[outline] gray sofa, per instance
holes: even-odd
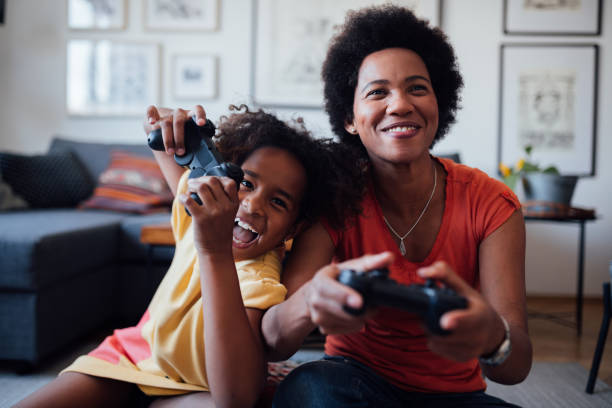
[[[120,327],[135,324],[145,309],[151,296],[171,261],[174,249],[169,247],[160,247],[151,252],[139,240],[141,227],[146,224],[155,224],[170,220],[170,212],[142,215],[101,210],[82,210],[75,207],[42,208],[38,205],[33,208],[0,212],[0,360],[16,362],[19,367],[28,368],[89,333],[104,327]],[[73,141],[56,136],[52,141],[48,154],[69,151],[82,165],[84,176],[91,181],[91,190],[109,162],[111,151],[118,150],[153,156],[146,145],[103,144]]]

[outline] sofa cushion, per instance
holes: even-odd
[[[143,144],[119,144],[78,141],[60,137],[54,137],[49,148],[49,152],[54,152],[68,150],[74,153],[79,160],[85,167],[92,180],[97,180],[102,173],[108,166],[110,162],[111,152],[114,150],[120,150],[148,157],[154,157],[151,150],[147,145],[143,134]]]
[[[12,187],[13,191],[24,199],[31,207],[40,208],[65,207],[75,206],[91,194],[94,184],[82,165],[70,151],[65,150],[43,155],[25,155],[10,153],[0,153],[0,172],[5,181]]]
[[[155,212],[168,212],[172,202],[173,196],[161,171],[155,159],[136,155],[121,151],[113,151],[111,155],[111,161],[107,169],[101,174],[96,188],[92,197],[80,204],[80,208],[99,209],[144,214]]]
[[[22,209],[28,207],[27,202],[22,198],[13,192],[11,186],[4,181],[0,172],[0,211],[19,209]]]
[[[0,221],[3,231],[0,235],[0,288],[8,288],[30,290],[47,286],[62,279],[116,262],[118,247],[119,225],[124,214],[109,212],[85,211],[70,209],[47,209],[43,210],[16,211],[0,213]]]

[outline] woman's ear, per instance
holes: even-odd
[[[348,119],[345,123],[345,130],[351,134],[356,135],[359,133],[354,125],[353,120],[352,119],[349,123]]]

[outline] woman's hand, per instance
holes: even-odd
[[[364,327],[365,321],[372,311],[357,316],[350,314],[344,310],[344,306],[359,310],[363,304],[363,298],[357,291],[336,281],[341,269],[369,270],[389,266],[393,260],[393,253],[387,252],[375,255],[368,255],[341,263],[328,265],[320,269],[315,275],[312,280],[308,282],[304,292],[305,301],[312,321],[323,334],[339,334],[357,331]]]
[[[239,203],[236,182],[232,179],[227,177],[204,176],[188,180],[188,193],[179,195],[180,200],[192,216],[194,224],[194,243],[199,254],[232,256],[233,226]],[[196,193],[201,199],[202,205],[197,204],[194,199],[190,197],[190,193]]]
[[[434,352],[447,358],[458,361],[465,361],[485,355],[495,351],[502,342],[505,335],[504,325],[499,315],[483,297],[476,290],[472,288],[444,262],[437,262],[429,266],[418,270],[418,275],[425,279],[432,278],[443,283],[467,299],[469,308],[450,311],[444,314],[440,320],[440,326],[444,329],[452,332],[447,335],[429,335],[428,347]]]
[[[197,125],[201,126],[206,123],[206,114],[204,108],[200,105],[194,106],[192,110],[187,110],[179,108],[175,109],[161,108],[152,105],[147,108],[143,126],[146,134],[149,134],[153,129],[161,128],[166,153],[169,155],[176,154],[181,155],[185,153],[184,140],[184,130],[185,122],[195,117]]]

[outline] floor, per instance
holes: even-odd
[[[577,362],[589,372],[598,336],[603,312],[602,300],[585,298],[583,312],[583,335],[578,337],[574,328],[542,316],[549,314],[559,314],[573,321],[575,304],[573,298],[529,297],[528,302],[530,336],[534,349],[534,361],[543,362]],[[7,394],[0,397],[0,407],[6,407],[13,404],[2,402],[15,402],[52,379],[63,368],[71,362],[79,355],[87,352],[103,339],[104,333],[97,333],[50,359],[43,364],[39,371],[18,377],[7,365],[0,365],[0,394]],[[608,338],[597,378],[612,386],[612,333]],[[307,361],[317,357],[321,350],[319,344],[311,344],[315,347],[306,348],[298,355],[294,356],[296,361]],[[14,379],[18,379],[16,388]]]
[[[534,351],[534,360],[546,362],[578,362],[588,371],[591,367],[594,351],[597,343],[603,312],[603,306],[601,299],[585,299],[583,305],[583,332],[581,337],[577,336],[575,328],[538,316],[549,313],[559,314],[574,322],[575,303],[572,298],[536,297],[529,297],[527,302],[529,315],[529,329]],[[598,378],[612,386],[612,335],[609,333],[598,373]]]

